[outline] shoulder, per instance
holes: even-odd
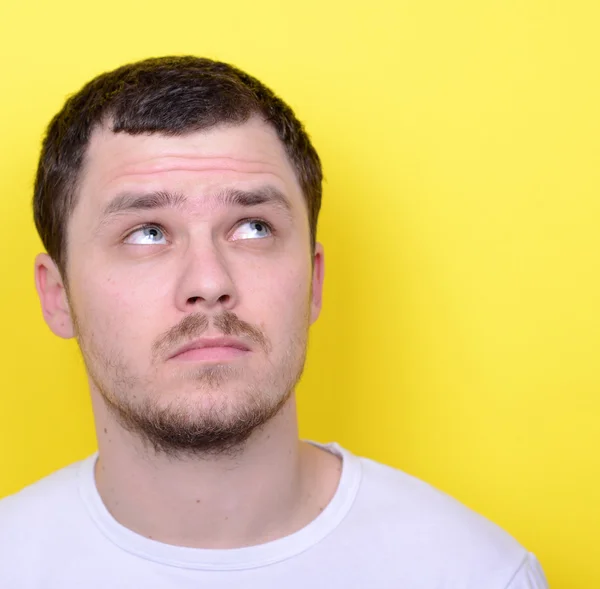
[[[536,562],[534,557],[509,534],[497,525],[431,485],[400,470],[363,457],[353,458],[360,465],[361,481],[353,511],[356,516],[372,529],[374,537],[381,539],[388,559],[407,554],[413,562],[428,566],[429,572],[418,571],[419,576],[428,575],[433,570],[442,577],[452,578],[456,581],[463,579],[465,587],[478,586],[505,588],[516,577],[523,574]],[[540,584],[531,587],[546,587],[541,573]],[[521,585],[509,585],[516,588]]]
[[[24,488],[16,493],[0,499],[0,551],[5,550],[21,542],[41,541],[47,536],[55,533],[78,508],[82,504],[79,499],[78,474],[82,462],[76,462],[61,469]]]
[[[401,518],[404,526],[409,526],[421,529],[425,527],[432,529],[445,530],[453,535],[477,535],[481,540],[487,537],[491,540],[507,543],[511,547],[516,542],[496,525],[449,495],[426,482],[408,474],[403,471],[361,456],[359,460],[362,473],[361,494],[370,499],[369,503],[374,509],[389,513]]]
[[[0,500],[0,553],[3,564],[0,568],[0,587],[44,587],[44,577],[53,566],[64,566],[64,546],[72,547],[81,543],[82,539],[79,530],[79,525],[85,515],[85,508],[80,496],[79,485],[79,476],[82,464],[86,461],[71,464]]]

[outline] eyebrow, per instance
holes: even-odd
[[[119,194],[108,203],[101,216],[101,223],[104,224],[109,218],[119,214],[142,210],[149,210],[165,208],[182,208],[189,201],[186,197],[179,193],[164,191],[155,191],[147,193],[126,192]],[[221,190],[210,197],[215,203],[225,206],[251,207],[263,204],[268,204],[281,209],[289,215],[292,211],[291,204],[282,192],[273,186],[265,186],[248,190],[229,188]]]

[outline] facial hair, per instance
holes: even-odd
[[[277,415],[289,399],[302,373],[305,364],[309,322],[307,310],[298,329],[290,335],[284,349],[274,351],[271,342],[259,328],[240,319],[232,312],[226,311],[210,319],[204,314],[188,315],[179,323],[158,337],[152,347],[152,367],[162,368],[169,351],[203,335],[211,325],[223,335],[243,337],[253,345],[253,356],[263,354],[264,370],[225,364],[184,367],[165,382],[170,390],[158,390],[153,374],[140,375],[133,372],[125,359],[126,355],[115,349],[102,349],[73,313],[80,347],[90,380],[99,392],[107,408],[123,428],[137,437],[148,450],[174,458],[218,456],[233,456],[241,452],[251,435]],[[194,390],[191,394],[178,394],[178,388],[189,388],[191,384]],[[172,397],[165,405],[164,397]]]

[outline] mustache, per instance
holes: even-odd
[[[180,322],[159,336],[151,348],[155,358],[160,358],[174,348],[184,344],[190,340],[201,337],[208,329],[211,324],[224,336],[236,336],[247,340],[261,347],[265,352],[269,352],[270,348],[269,340],[260,329],[241,319],[234,313],[229,311],[225,311],[210,320],[207,315],[198,313],[184,317]]]

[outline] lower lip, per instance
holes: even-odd
[[[174,360],[187,361],[220,362],[232,360],[240,357],[248,353],[248,350],[242,350],[238,348],[222,346],[220,347],[207,347],[189,350],[179,354],[173,357]]]

